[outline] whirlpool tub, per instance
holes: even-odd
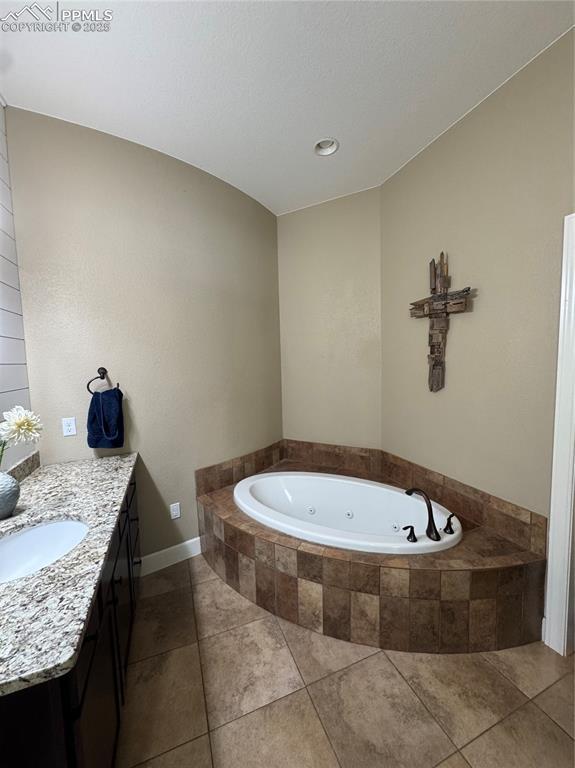
[[[392,486],[351,477],[317,473],[295,472],[279,472],[251,476],[239,482],[234,489],[234,500],[238,507],[259,523],[287,534],[312,542],[334,547],[371,552],[401,554],[423,554],[450,548],[462,539],[462,527],[455,515],[451,520],[453,534],[444,533],[450,511],[432,501],[433,513],[440,540],[435,542],[426,536],[428,514],[425,500],[419,495],[407,496],[405,491]],[[403,530],[404,526],[413,526],[417,542],[407,541],[408,531]]]

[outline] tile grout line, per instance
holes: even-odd
[[[208,717],[208,732],[211,733],[235,721],[247,716],[276,702],[286,698],[300,691],[305,689],[305,684],[302,678],[302,687],[287,693],[271,701],[261,705],[250,711],[232,719],[224,723],[220,724],[210,729]],[[265,617],[240,625],[242,627],[248,626],[248,624],[253,624],[269,620],[269,618],[276,619],[271,613],[269,617]],[[217,634],[223,634],[228,631],[232,631],[238,628],[238,626]],[[200,665],[201,663],[201,651],[200,653]],[[210,639],[215,636],[210,636]]]
[[[525,699],[525,700],[512,709],[505,715],[494,723],[460,746],[456,746],[457,750],[460,751],[474,741],[502,722],[508,717],[520,709],[532,700],[528,697],[516,686],[514,686]],[[387,653],[385,655],[397,670],[400,675],[404,678],[405,682],[409,685],[413,692],[444,731],[451,741],[453,741],[442,725],[428,708],[411,684],[404,676]],[[501,675],[506,680],[508,679]]]
[[[530,696],[521,689],[518,684],[500,669],[496,665],[486,654],[488,652],[480,652],[481,657],[507,681],[511,684],[530,701],[532,700],[541,693],[549,688],[565,676],[571,673],[571,670],[562,675],[549,685],[547,686],[541,691],[533,696]],[[513,648],[519,648],[524,646],[516,646],[510,649],[502,649],[505,650],[513,650]]]
[[[164,650],[146,657],[140,659],[136,659],[128,662],[128,667],[132,667],[155,658],[177,651],[190,647],[194,645],[199,645],[197,639],[196,641],[172,648]]]
[[[306,690],[305,685],[303,687],[285,694],[271,701],[261,705],[250,711],[230,720],[218,725],[209,731],[209,735],[217,731],[228,726],[229,725],[247,717],[276,703],[288,698],[293,695]]]
[[[571,740],[572,742],[575,741],[574,737],[566,731],[560,723],[555,720],[555,718],[543,710],[541,706],[533,699],[528,700],[535,705],[542,714],[543,714],[559,727]]]
[[[202,661],[201,646],[198,631],[198,625],[196,613],[194,590],[194,581],[192,577],[192,572],[190,563],[191,557],[187,561],[187,569],[190,582],[190,586],[192,597],[192,610],[193,610],[198,652],[198,658],[203,701],[210,755],[210,761],[213,768],[214,764],[212,744],[210,733],[210,726],[208,716],[208,709]]]
[[[383,653],[383,649],[373,647],[375,648],[374,653],[368,655],[338,669],[327,673],[310,682],[305,684],[307,688],[310,687],[321,681],[323,681],[330,677],[350,668],[380,653]],[[323,636],[335,640],[339,640],[339,638],[333,638],[330,636]],[[351,642],[349,641],[341,641],[344,642]]]
[[[188,739],[172,746],[168,749],[147,757],[142,761],[135,764],[131,764],[125,768],[137,768],[146,764],[150,761],[154,760],[159,757],[174,751],[174,750],[178,749],[184,745],[200,739],[205,736],[208,736],[207,730],[193,738]],[[153,658],[163,654],[156,654]],[[166,651],[165,654],[171,653],[171,651]],[[134,662],[131,664],[136,664],[140,662]],[[181,647],[190,647],[189,645]],[[206,716],[206,724],[207,722],[207,714]],[[177,648],[172,650],[178,650]],[[128,666],[132,666],[130,663]]]
[[[573,670],[569,670],[563,674],[558,678],[532,697],[528,697],[532,702],[536,698],[542,694],[547,691],[557,683],[559,682],[569,675],[573,674]]]
[[[201,585],[213,581],[218,580],[225,586],[233,590],[234,593],[248,602],[252,605],[265,613],[267,615],[250,619],[237,625],[232,626],[201,638],[198,636],[198,642],[213,638],[232,630],[240,628],[252,623],[266,619],[271,617],[277,620],[277,616],[256,603],[250,600],[232,587],[212,569],[214,574],[214,578],[207,579],[201,582],[196,582],[197,585]],[[192,582],[192,592],[194,592],[194,582]]]
[[[463,755],[461,751],[458,748],[457,752],[453,753],[448,757],[441,760],[432,767],[435,768],[440,768],[445,762],[451,760],[452,756],[458,755],[464,762],[465,768],[471,768],[469,763]]]
[[[566,731],[560,723],[555,720],[555,718],[545,711],[536,700],[540,696],[544,693],[549,690],[559,682],[567,677],[573,673],[573,671],[568,671],[555,681],[538,693],[533,697],[529,698],[529,701],[533,703],[544,714],[554,722],[567,734],[572,741],[575,741],[575,737]]]
[[[154,595],[142,596],[139,597],[139,604],[143,601],[160,597],[166,594],[172,594],[176,592],[186,593],[189,589],[190,596],[192,597],[192,609],[194,613],[194,623],[196,632],[196,639],[191,642],[187,642],[168,649],[139,658],[128,661],[128,667],[132,666],[142,661],[146,661],[150,659],[155,658],[166,653],[177,650],[197,644],[199,647],[199,640],[197,636],[197,625],[193,600],[193,592],[191,587],[183,587],[181,586],[175,589],[171,589]],[[130,656],[133,651],[130,649]]]
[[[486,652],[480,652],[481,659],[488,663],[490,667],[498,673],[505,681],[509,683],[518,691],[529,701],[534,697],[531,697],[522,690],[516,682],[515,682],[509,677],[501,670],[486,656]]]
[[[289,644],[289,642],[282,627],[280,622],[278,621],[278,625],[284,639],[284,641],[288,650],[304,684],[304,688],[318,719],[324,733],[335,757],[337,764],[342,768],[337,751],[331,740],[328,732],[309,690],[306,682]]]
[[[530,704],[534,704],[533,700],[529,699],[508,713],[505,717],[498,721],[467,743],[461,747],[461,751],[469,746],[479,739],[485,736],[490,731],[500,725],[513,715],[523,708],[527,707]],[[538,707],[537,708],[543,716],[559,727],[557,723]],[[564,734],[566,732],[561,729]]]
[[[501,718],[496,722],[489,726],[457,749],[462,750],[474,741],[485,735],[489,731],[493,728],[500,724],[506,719],[513,714],[530,702],[530,700],[528,699],[520,704],[509,711],[505,716]]]
[[[163,651],[151,654],[151,655],[136,659],[128,662],[128,667],[131,667],[141,662],[148,661],[168,653],[190,647],[194,645],[199,645],[198,641],[186,643],[170,648]]]
[[[185,593],[187,592],[192,593],[191,587],[181,585],[175,588],[167,590],[153,594],[140,594],[138,598],[137,608],[143,602],[150,600],[179,592]],[[156,574],[149,574],[150,577]]]
[[[254,709],[249,711],[219,725],[210,730],[210,734],[223,728],[232,723],[249,716],[275,703],[288,698],[293,695],[307,689],[303,683],[302,687],[287,693],[259,706]]]
[[[453,746],[455,751],[459,751],[459,748],[445,729],[442,724],[432,712],[418,694],[411,684],[388,655],[385,650],[382,649],[383,654],[407,685],[414,695],[448,739]],[[443,759],[446,759],[454,753],[452,753]]]
[[[267,620],[271,617],[276,618],[272,613],[266,612],[270,615],[254,618],[253,618],[240,624],[232,626],[228,628],[201,638],[198,635],[198,642],[203,642],[207,640],[210,640],[228,632],[248,626],[250,624],[262,621]]]
[[[185,745],[193,742],[203,738],[204,736],[208,736],[208,732],[195,736],[195,738],[189,739],[174,746],[162,752],[156,754],[150,757],[146,758],[142,761],[131,765],[125,768],[140,768],[149,764],[150,761],[154,761],[158,758],[168,754],[180,748]]]

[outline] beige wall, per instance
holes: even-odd
[[[377,190],[350,196],[278,218],[284,422],[285,437],[380,447],[543,514],[548,515],[563,216],[573,211],[573,33],[555,44]],[[427,389],[427,321],[409,318],[409,302],[428,293],[428,262],[443,250],[448,251],[454,289],[471,285],[479,292],[471,313],[454,317],[448,337],[446,388],[438,394]],[[381,243],[373,243],[381,228]]]
[[[278,220],[278,256],[279,260],[283,411],[284,434],[286,438],[376,447],[380,444],[381,333],[380,324],[380,198],[378,188],[281,216]]]
[[[94,455],[86,444],[85,421],[89,398],[85,384],[102,364],[126,394],[127,449],[141,451],[140,493],[144,552],[158,550],[196,535],[194,468],[262,447],[281,437],[281,402],[275,217],[252,199],[206,173],[161,154],[105,134],[24,111],[8,109],[8,146],[12,169],[16,230],[19,249],[32,402],[46,425],[41,447],[43,463]],[[60,418],[76,415],[79,436],[65,439],[61,434]],[[166,506],[175,500],[182,503],[182,521],[171,522]]]
[[[382,187],[382,317],[384,357],[382,398],[383,440],[386,449],[547,516],[549,505],[563,217],[573,211],[573,34],[562,38],[391,179]],[[409,302],[427,294],[429,260],[442,250],[449,252],[453,288],[471,285],[478,293],[472,313],[453,317],[448,337],[445,390],[432,394],[427,389],[427,321],[409,318]]]

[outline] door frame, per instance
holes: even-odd
[[[552,480],[550,510],[548,549],[548,567],[546,589],[546,601],[543,637],[545,644],[563,655],[571,650],[572,638],[570,604],[574,598],[570,591],[572,560],[573,508],[575,488],[575,213],[565,217],[557,372],[553,450]]]

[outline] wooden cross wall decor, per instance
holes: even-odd
[[[467,287],[461,290],[449,292],[450,280],[448,273],[448,258],[442,251],[438,263],[432,258],[429,267],[431,296],[412,302],[410,308],[410,316],[418,318],[429,317],[429,350],[428,361],[429,371],[428,380],[429,390],[433,392],[441,390],[445,383],[445,355],[446,339],[449,326],[449,315],[464,312],[470,308],[471,296],[471,288]]]

